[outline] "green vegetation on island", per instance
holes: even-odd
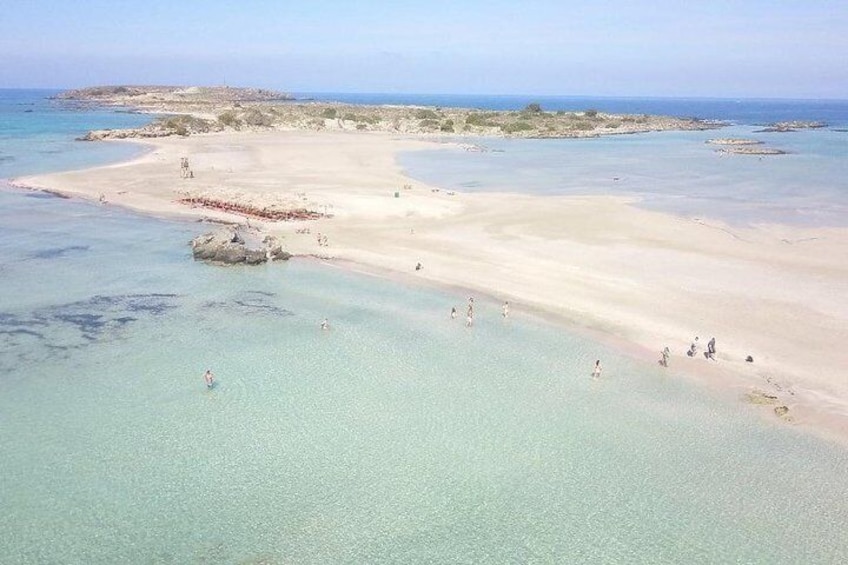
[[[486,111],[474,109],[384,105],[359,105],[323,102],[297,102],[287,95],[268,90],[221,87],[162,87],[114,86],[75,90],[60,94],[58,99],[126,107],[163,115],[147,126],[133,130],[91,131],[84,139],[139,137],[154,137],[252,129],[381,131],[391,133],[542,138],[571,138],[670,130],[702,130],[717,127],[717,123],[692,118],[640,115],[613,115],[594,109],[548,112],[537,103],[530,103],[521,111]]]

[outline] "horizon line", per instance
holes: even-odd
[[[771,101],[848,102],[848,98],[838,98],[743,96],[693,95],[618,95],[527,93],[473,93],[439,92],[354,91],[318,90],[286,90],[275,87],[257,86],[235,86],[224,84],[193,84],[177,85],[151,84],[104,84],[79,87],[30,87],[26,86],[6,87],[0,87],[0,91],[27,90],[61,91],[76,90],[88,88],[130,86],[143,87],[147,86],[198,87],[217,87],[250,88],[273,90],[292,95],[367,95],[394,96],[447,96],[470,97],[501,97],[524,98],[540,97],[545,98],[625,99],[640,100],[690,100],[713,101]]]

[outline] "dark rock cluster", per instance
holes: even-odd
[[[270,235],[263,235],[257,232],[249,232],[236,228],[227,228],[201,235],[193,239],[191,243],[194,259],[213,263],[229,265],[238,264],[254,265],[276,260],[287,260],[292,256],[283,250],[277,238]]]

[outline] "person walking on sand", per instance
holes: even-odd
[[[661,355],[661,360],[658,362],[664,367],[668,367],[668,361],[670,357],[670,351],[668,347],[666,347],[662,350]]]
[[[203,377],[205,382],[208,389],[210,389],[214,387],[214,383],[215,381],[214,376],[210,369],[207,369]]]
[[[716,351],[715,346],[715,338],[712,336],[708,343],[707,350],[705,353],[705,355],[708,359],[715,360],[715,355]]]
[[[600,362],[600,360],[596,360],[592,373],[592,377],[596,379],[600,377],[601,376],[602,368]]]
[[[508,301],[505,301],[502,307],[502,316],[506,319],[509,315],[510,306]]]

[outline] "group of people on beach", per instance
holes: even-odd
[[[713,336],[708,342],[707,349],[704,353],[705,358],[715,360],[716,347],[715,345],[716,341]],[[700,344],[699,343],[699,338],[700,337],[696,336],[691,344],[687,354],[690,357],[695,357],[698,352]]]
[[[181,169],[180,170],[181,178],[194,178],[193,170],[190,169],[189,160],[187,157],[181,157],[180,162]]]
[[[704,358],[715,361],[716,349],[716,342],[715,337],[712,337],[708,342],[706,351],[703,352]],[[699,336],[695,336],[695,337],[686,353],[690,357],[696,357],[700,348]],[[661,352],[661,357],[658,363],[664,367],[668,367],[670,356],[671,356],[669,348],[666,346]]]

